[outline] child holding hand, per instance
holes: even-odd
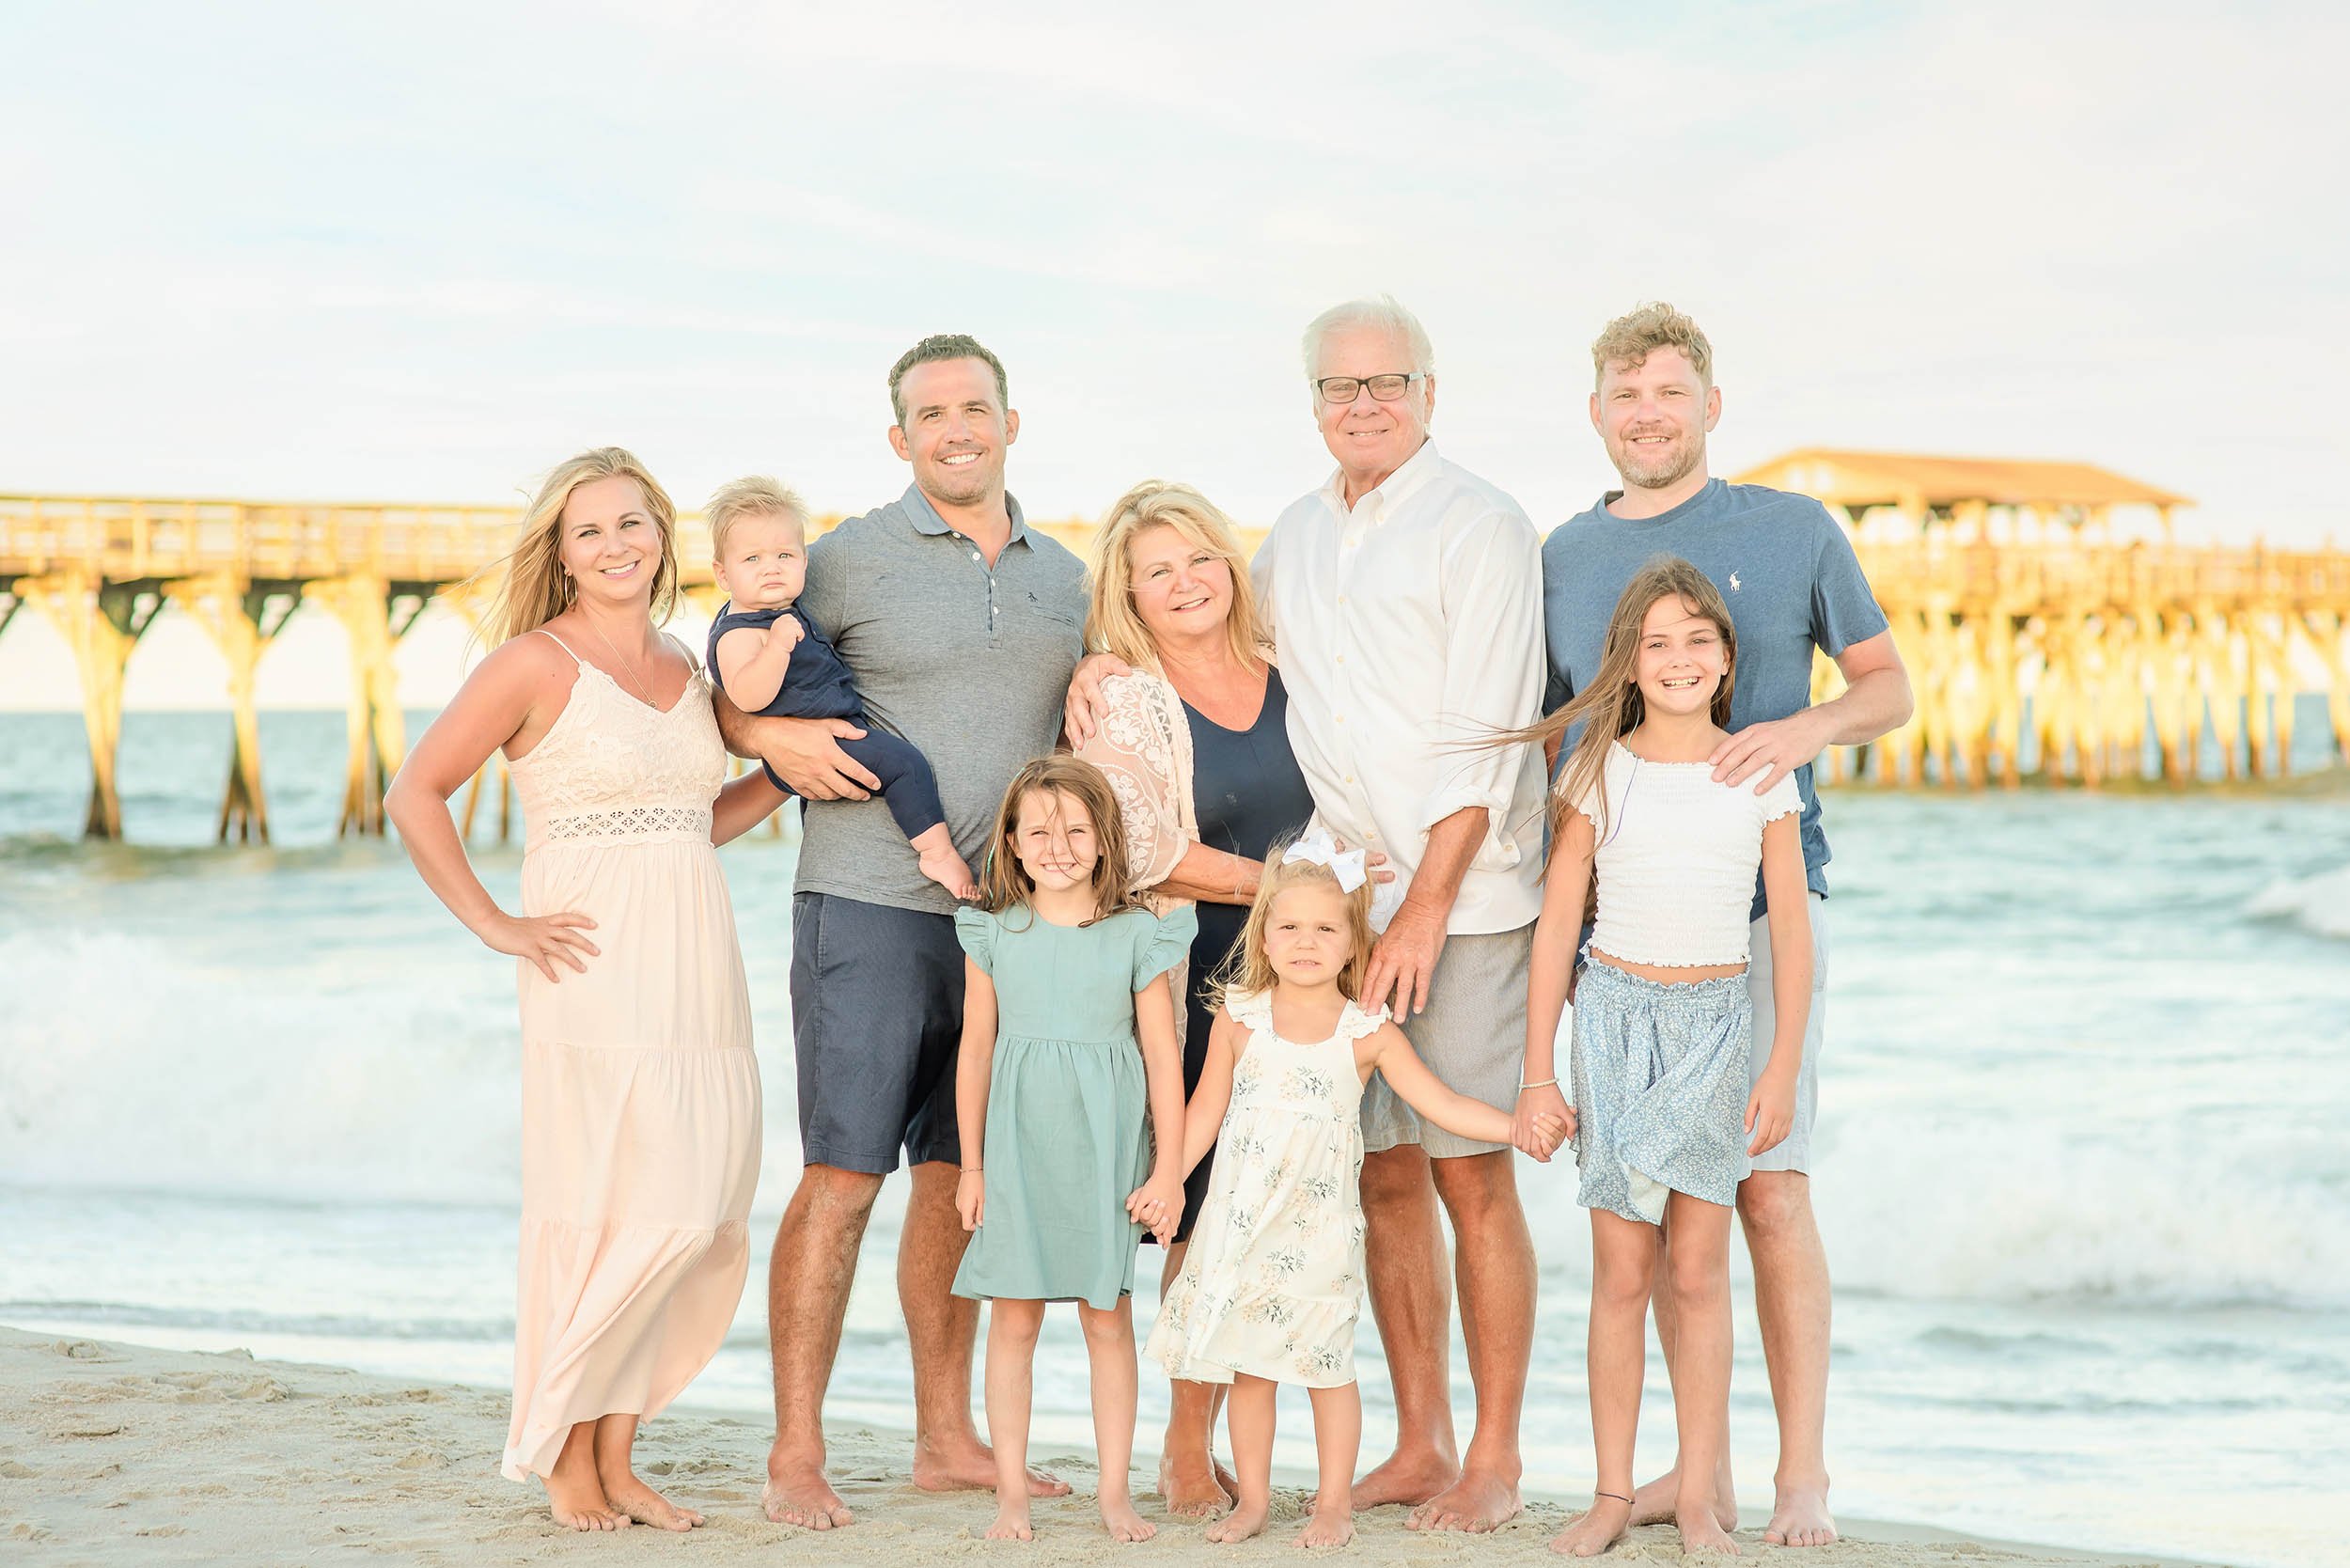
[[[1166,1298],[1146,1349],[1174,1378],[1232,1385],[1228,1416],[1240,1497],[1235,1512],[1208,1529],[1210,1540],[1233,1543],[1259,1534],[1267,1523],[1277,1384],[1305,1385],[1313,1411],[1321,1483],[1314,1510],[1297,1540],[1302,1546],[1340,1545],[1352,1538],[1351,1491],[1362,1420],[1352,1350],[1365,1283],[1359,1100],[1371,1073],[1381,1072],[1396,1094],[1436,1126],[1486,1142],[1512,1141],[1512,1117],[1448,1089],[1418,1058],[1401,1027],[1357,1002],[1372,943],[1370,887],[1361,851],[1340,852],[1325,831],[1273,850],[1228,972],[1199,1084],[1186,1110],[1179,1179],[1214,1145],[1219,1151],[1183,1270]],[[1568,1132],[1563,1116],[1534,1121],[1525,1145],[1545,1158]]]
[[[748,714],[845,720],[868,731],[863,737],[839,739],[840,748],[879,778],[881,797],[916,852],[922,873],[962,900],[977,896],[972,873],[951,840],[932,766],[916,746],[872,724],[837,650],[796,603],[807,582],[806,511],[797,496],[770,478],[751,477],[723,486],[706,505],[705,516],[713,536],[713,571],[730,598],[711,628],[706,662],[731,703]],[[770,780],[790,791],[769,769]]]
[[[1131,1301],[1143,1214],[1162,1234],[1171,1231],[1183,1202],[1176,1157],[1183,1135],[1182,1064],[1167,973],[1186,958],[1197,922],[1188,904],[1161,918],[1132,902],[1120,811],[1106,777],[1089,763],[1061,754],[1028,763],[1007,790],[986,861],[981,907],[957,912],[956,933],[968,957],[956,1095],[963,1162],[957,1203],[971,1239],[953,1285],[956,1295],[991,1301],[984,1380],[987,1422],[998,1473],[998,1511],[988,1539],[1032,1539],[1026,1462],[1035,1348],[1047,1302],[1075,1300],[1088,1348],[1100,1474],[1098,1507],[1104,1527],[1119,1542],[1147,1541],[1156,1532],[1133,1508],[1129,1478],[1138,1388]],[[1157,1134],[1155,1160],[1145,1127],[1146,1107]]]
[[[1684,1549],[1734,1553],[1735,1513],[1714,1491],[1726,1451],[1731,1344],[1727,1260],[1730,1219],[1750,1158],[1778,1144],[1792,1126],[1810,989],[1811,953],[1796,780],[1790,772],[1762,791],[1714,780],[1711,757],[1726,734],[1735,666],[1735,630],[1718,589],[1690,562],[1660,556],[1636,575],[1611,616],[1599,669],[1588,688],[1517,740],[1551,741],[1582,727],[1554,790],[1552,848],[1531,963],[1527,1047],[1517,1121],[1522,1137],[1564,1110],[1574,1118],[1580,1203],[1590,1211],[1593,1259],[1588,1376],[1599,1469],[1594,1505],[1551,1544],[1567,1556],[1597,1556],[1623,1537],[1632,1518],[1634,1449],[1643,1380],[1648,1304],[1661,1255],[1677,1327],[1671,1367],[1682,1481],[1674,1514]],[[1752,1014],[1746,975],[1758,863],[1767,901],[1778,1034],[1769,1060],[1749,1092]],[[1572,988],[1571,1112],[1559,1093],[1553,1037]],[[1579,980],[1574,970],[1587,891],[1596,876],[1596,918]]]

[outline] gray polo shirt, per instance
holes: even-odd
[[[916,745],[932,766],[952,840],[977,873],[1004,789],[1024,763],[1053,749],[1061,728],[1064,700],[1080,650],[1087,602],[1082,563],[1067,547],[1026,527],[1018,502],[1008,497],[1012,535],[991,571],[978,547],[948,525],[916,486],[898,500],[840,525],[812,543],[800,604],[831,639],[850,670],[872,724]],[[902,909],[951,914],[956,901],[919,872],[915,854],[878,796],[865,801],[804,802],[804,838],[793,887]]]
[[[1624,589],[1644,563],[1659,555],[1680,556],[1702,571],[1720,588],[1735,627],[1737,651],[1729,729],[1734,732],[1759,721],[1781,719],[1810,706],[1814,648],[1833,656],[1888,629],[1845,532],[1815,498],[1755,485],[1731,484],[1715,477],[1689,501],[1652,519],[1620,519],[1606,509],[1617,491],[1553,531],[1542,550],[1549,683],[1544,711],[1553,711],[1587,684],[1598,667],[1608,621]],[[1801,839],[1810,890],[1825,895],[1829,850],[1810,765],[1795,771],[1802,806]],[[1764,906],[1759,876],[1752,917],[1761,918]]]

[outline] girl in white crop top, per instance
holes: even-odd
[[[1644,1367],[1646,1307],[1662,1251],[1679,1325],[1672,1365],[1683,1479],[1675,1513],[1684,1549],[1733,1550],[1710,1494],[1726,1445],[1731,1339],[1727,1242],[1738,1187],[1752,1156],[1778,1144],[1792,1125],[1812,960],[1796,786],[1791,775],[1736,786],[1716,782],[1712,760],[1725,741],[1735,661],[1734,629],[1718,589],[1688,561],[1659,556],[1637,575],[1612,613],[1599,671],[1588,689],[1519,738],[1553,742],[1582,727],[1554,792],[1551,854],[1533,949],[1526,1055],[1516,1118],[1521,1147],[1534,1147],[1537,1120],[1563,1113],[1574,1130],[1580,1202],[1590,1210],[1594,1257],[1589,1367],[1599,1480],[1593,1506],[1552,1544],[1570,1555],[1596,1555],[1623,1535],[1630,1522],[1635,1436]],[[1749,914],[1759,864],[1769,908],[1778,1042],[1756,1088],[1747,1093],[1752,1018],[1747,985]],[[1554,1063],[1554,1034],[1572,992],[1571,1099],[1561,1094]],[[1574,961],[1595,872],[1596,920],[1579,980]]]

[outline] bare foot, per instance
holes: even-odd
[[[701,1513],[673,1504],[631,1471],[626,1470],[603,1478],[605,1493],[613,1508],[635,1522],[682,1533],[706,1522]]]
[[[772,1522],[822,1530],[846,1526],[854,1522],[854,1515],[823,1476],[821,1461],[797,1459],[771,1450],[768,1463],[768,1479],[760,1500],[764,1515]]]
[[[1405,1519],[1405,1528],[1418,1530],[1456,1530],[1477,1533],[1489,1532],[1515,1516],[1524,1507],[1515,1484],[1489,1472],[1465,1471],[1454,1484],[1420,1504]]]
[[[578,1467],[581,1473],[570,1473],[569,1467],[558,1466],[557,1471],[542,1478],[554,1521],[561,1528],[577,1531],[608,1531],[626,1528],[631,1521],[612,1506],[590,1465]]]
[[[1136,1543],[1152,1539],[1156,1533],[1155,1526],[1142,1519],[1134,1508],[1130,1496],[1122,1491],[1114,1495],[1104,1490],[1098,1497],[1097,1508],[1105,1529],[1114,1540],[1123,1543]]]
[[[1211,1457],[1195,1454],[1179,1458],[1171,1454],[1161,1459],[1157,1474],[1157,1490],[1168,1512],[1178,1517],[1211,1518],[1219,1516],[1230,1509],[1237,1488],[1228,1486]]]
[[[969,900],[978,897],[978,887],[967,864],[949,843],[917,851],[917,861],[922,874],[944,887],[957,899]]]
[[[997,1481],[992,1449],[973,1435],[950,1446],[918,1441],[913,1466],[914,1484],[924,1491],[996,1490]],[[1049,1473],[1032,1466],[1026,1471],[1030,1497],[1060,1497],[1070,1495],[1071,1485]]]
[[[1636,1527],[1673,1522],[1677,1516],[1680,1499],[1680,1473],[1677,1466],[1634,1490],[1630,1525]],[[1713,1505],[1716,1521],[1725,1531],[1735,1531],[1740,1518],[1727,1459],[1719,1467]]]
[[[1628,1523],[1633,1527],[1668,1523],[1675,1517],[1680,1489],[1679,1471],[1677,1466],[1648,1482],[1635,1486]]]
[[[1222,1462],[1214,1458],[1211,1450],[1211,1462],[1216,1482],[1226,1493],[1229,1497],[1236,1501],[1240,1494],[1236,1478],[1230,1469]]]
[[[1562,1555],[1582,1558],[1599,1556],[1624,1537],[1637,1513],[1635,1506],[1613,1497],[1597,1497],[1592,1505],[1549,1543],[1550,1549]]]
[[[1232,1513],[1211,1526],[1205,1533],[1209,1541],[1220,1544],[1230,1544],[1249,1539],[1263,1531],[1269,1516],[1269,1497],[1252,1505],[1245,1499],[1239,1502]]]
[[[1428,1501],[1460,1478],[1458,1463],[1447,1452],[1424,1450],[1410,1454],[1395,1453],[1354,1482],[1350,1505],[1355,1512],[1393,1504],[1415,1506]],[[1308,1499],[1308,1506],[1319,1506],[1318,1494]]]
[[[1839,1539],[1839,1533],[1826,1505],[1825,1486],[1818,1488],[1781,1488],[1778,1493],[1773,1515],[1763,1533],[1763,1540],[1772,1544],[1785,1546],[1812,1546],[1828,1544]]]
[[[985,1533],[985,1539],[1000,1541],[1032,1541],[1033,1533],[1026,1497],[1000,1503],[997,1515]]]
[[[1717,1520],[1713,1508],[1707,1500],[1694,1500],[1675,1516],[1675,1525],[1679,1531],[1682,1549],[1684,1554],[1704,1551],[1740,1556],[1740,1549]]]
[[[1355,1532],[1352,1512],[1317,1506],[1309,1515],[1307,1523],[1297,1537],[1297,1544],[1302,1547],[1343,1546],[1350,1543]]]

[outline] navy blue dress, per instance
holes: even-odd
[[[1193,744],[1193,803],[1201,844],[1241,857],[1261,861],[1275,842],[1303,830],[1313,813],[1311,794],[1289,745],[1286,729],[1287,693],[1277,669],[1268,669],[1264,701],[1254,723],[1245,730],[1228,729],[1183,704]],[[1214,1015],[1211,983],[1239,938],[1249,912],[1246,905],[1200,902],[1195,906],[1198,926],[1191,948],[1184,1049],[1185,1097],[1195,1090],[1205,1061]],[[1184,1215],[1174,1238],[1183,1242],[1206,1196],[1214,1153],[1200,1161],[1186,1182]]]

